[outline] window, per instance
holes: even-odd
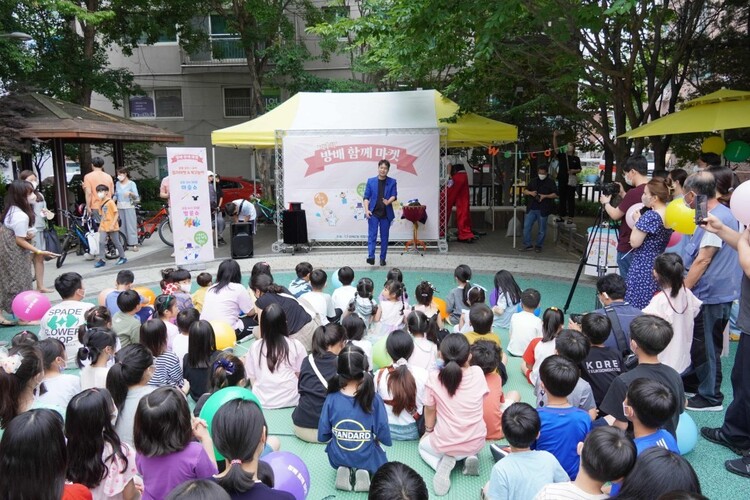
[[[156,35],[155,44],[162,43],[177,43],[177,30],[176,25],[172,27],[163,27]],[[138,41],[138,45],[146,45],[148,42],[148,35],[144,32],[140,37]]]
[[[248,86],[244,88],[224,88],[224,113],[226,117],[246,117],[251,115],[252,103],[251,90]]]
[[[239,87],[237,88],[224,88],[224,113],[226,117],[246,117],[251,116],[252,106],[253,106],[252,97],[252,92],[250,87]],[[262,97],[264,104],[264,108],[268,111],[278,106],[281,102],[281,93],[279,88],[264,87],[262,90]]]
[[[220,179],[219,181],[219,185],[220,189],[225,190],[234,189],[238,189],[242,188],[242,186],[239,182],[231,181]]]
[[[349,6],[343,5],[339,5],[337,6],[330,6],[322,7],[322,12],[324,20],[329,24],[333,24],[342,19],[348,19],[350,16],[350,10]],[[338,35],[339,40],[347,39],[347,34],[345,31]]]
[[[157,164],[157,174],[159,179],[163,179],[163,178],[168,176],[168,164],[166,156],[160,156],[156,158]]]
[[[151,91],[147,91],[145,96],[131,96],[129,99],[129,117],[134,118],[159,118],[182,117],[183,115],[180,89],[156,89]]]

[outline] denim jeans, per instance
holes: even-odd
[[[524,219],[523,238],[523,245],[526,247],[531,247],[531,234],[533,226],[537,221],[539,224],[538,233],[535,246],[541,248],[545,238],[547,226],[547,216],[542,216],[540,210],[528,210]]]
[[[623,279],[627,279],[627,276],[631,262],[632,257],[629,252],[623,252],[617,251],[617,262],[619,269],[620,274]]]
[[[694,328],[694,338],[691,353],[694,368],[699,382],[698,393],[713,404],[721,404],[724,397],[720,389],[722,380],[721,363],[720,357],[723,346],[723,332],[729,320],[731,302],[719,304],[703,304],[698,315],[695,319]]]
[[[380,218],[373,215],[368,219],[368,258],[374,258],[378,232],[380,233],[380,240],[381,244],[380,251],[380,259],[385,261],[387,253],[389,238],[389,233],[391,222],[386,217]]]

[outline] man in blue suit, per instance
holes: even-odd
[[[390,225],[395,217],[392,204],[397,198],[397,184],[396,180],[387,176],[390,168],[390,163],[384,159],[378,163],[378,177],[368,178],[363,199],[365,214],[368,220],[368,254],[367,263],[374,266],[375,260],[375,248],[379,229],[381,242],[380,265],[385,267]]]

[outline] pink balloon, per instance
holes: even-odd
[[[16,317],[23,321],[39,321],[51,307],[51,303],[48,297],[40,292],[32,290],[19,293],[12,301],[12,311]]]
[[[634,220],[634,216],[635,212],[639,212],[645,205],[642,203],[636,203],[629,208],[626,213],[625,219],[625,223],[632,228],[635,227],[636,222]]]
[[[667,245],[667,249],[676,245],[680,242],[682,238],[682,234],[676,231],[673,231],[672,235],[671,235]]]
[[[748,180],[739,185],[733,192],[730,203],[731,210],[735,218],[742,224],[746,226],[750,225],[750,180]]]

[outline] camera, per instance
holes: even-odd
[[[607,196],[615,196],[619,194],[621,189],[619,184],[615,182],[611,182],[602,185],[601,190],[601,194]]]
[[[583,316],[583,314],[571,313],[569,317],[572,322],[576,324],[581,325]]]

